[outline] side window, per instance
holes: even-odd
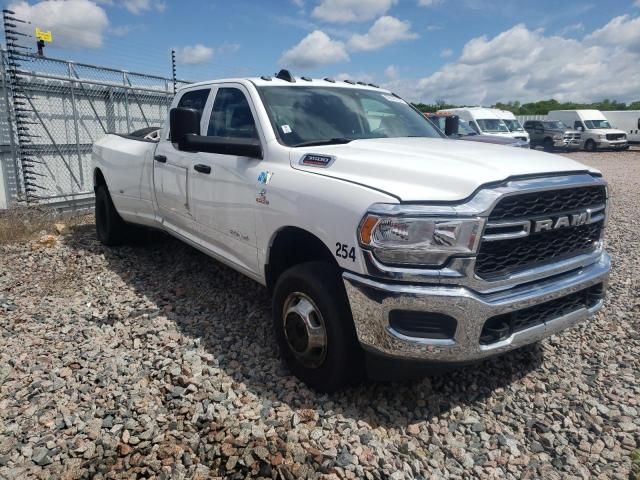
[[[207,131],[207,136],[214,136],[230,138],[243,138],[258,139],[257,131],[254,119],[248,102],[243,92],[237,88],[225,87],[227,88],[219,88],[216,95]]]
[[[202,89],[200,90],[195,90],[187,92],[182,96],[178,103],[177,107],[187,108],[191,108],[199,111],[201,117],[204,110],[210,91],[210,89]]]
[[[472,127],[474,131],[479,134],[480,132],[480,130],[475,121],[471,120],[472,121],[469,121],[470,126]]]

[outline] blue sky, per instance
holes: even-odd
[[[410,99],[428,102],[440,99],[458,103],[481,104],[512,100],[534,100],[553,96],[561,100],[597,100],[607,97],[625,101],[640,100],[640,0],[575,1],[453,0],[184,0],[51,0],[7,2],[8,6],[37,25],[53,31],[54,43],[47,47],[47,55],[151,73],[170,74],[169,49],[178,49],[178,76],[190,80],[236,76],[272,74],[284,65],[298,75],[346,77],[381,83]]]

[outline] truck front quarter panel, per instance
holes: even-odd
[[[357,228],[368,208],[376,202],[398,203],[396,198],[378,191],[356,184],[322,175],[296,170],[286,163],[264,172],[268,179],[258,183],[256,190],[256,229],[258,249],[258,264],[268,265],[270,249],[279,232],[288,227],[295,227],[310,233],[322,241],[342,269],[364,274],[365,270],[364,259],[357,238]]]

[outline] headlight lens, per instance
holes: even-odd
[[[606,137],[607,136],[603,134],[599,134],[598,137],[600,139],[605,139]]]
[[[563,139],[563,135],[561,134],[557,134],[552,137],[556,140],[561,140]]]
[[[453,255],[470,255],[476,251],[484,221],[480,218],[445,218],[386,216],[368,214],[360,224],[359,233],[360,244],[363,248],[371,250],[377,259],[384,264],[401,265],[410,265],[441,266]]]

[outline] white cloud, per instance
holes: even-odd
[[[624,15],[613,19],[603,27],[580,39],[565,38],[557,35],[546,35],[543,30],[530,30],[521,23],[491,38],[483,36],[468,41],[458,59],[447,64],[434,73],[421,79],[398,79],[387,82],[387,86],[413,100],[432,101],[438,98],[457,104],[480,104],[489,105],[499,101],[519,100],[526,101],[554,98],[560,101],[593,101],[608,98],[624,101],[636,101],[640,86],[638,67],[640,63],[640,18]]]
[[[344,43],[333,40],[326,34],[320,30],[316,30],[309,34],[295,46],[283,53],[279,61],[281,65],[289,67],[314,68],[324,65],[344,62],[349,60],[349,56],[345,47]]]
[[[292,3],[296,6],[300,8],[304,7],[304,0],[291,0]]]
[[[397,3],[397,0],[321,0],[319,5],[313,9],[312,14],[315,17],[328,22],[342,23],[367,21],[377,17],[386,13],[391,7]]]
[[[391,16],[382,16],[374,23],[366,34],[355,34],[349,39],[348,44],[349,48],[354,51],[367,51],[380,49],[388,45],[399,41],[415,39],[419,36],[411,30],[411,24],[407,21],[403,21]]]
[[[103,8],[88,0],[45,0],[31,5],[25,1],[18,2],[9,4],[8,8],[16,13],[15,17],[31,22],[28,33],[32,34],[35,27],[52,31],[54,45],[63,48],[102,48],[104,35],[109,25],[108,17]],[[20,26],[22,30],[28,28]]]
[[[167,3],[163,0],[92,0],[96,3],[111,6],[117,5],[126,9],[130,12],[137,15],[147,11],[154,10],[160,12],[164,12],[167,7]]]
[[[390,65],[385,69],[384,74],[388,79],[393,80],[397,79],[399,77],[399,73],[397,67],[394,65]]]
[[[640,0],[635,0],[633,5],[640,8]]]
[[[448,58],[452,56],[453,54],[453,50],[448,48],[444,48],[440,53],[440,57],[443,58]]]
[[[434,6],[442,2],[442,0],[418,0],[418,5],[422,7],[429,7]]]
[[[136,14],[140,14],[146,11],[153,10],[157,11],[162,12],[166,9],[167,5],[164,1],[148,0],[123,0],[122,4],[126,9],[132,13]]]
[[[558,35],[563,36],[573,32],[580,32],[584,30],[584,26],[583,23],[579,22],[577,23],[568,25],[559,30]]]
[[[587,41],[595,45],[606,45],[616,47],[623,47],[640,53],[640,17],[633,18],[628,15],[623,15],[614,18],[607,24],[586,37]]]
[[[443,29],[443,27],[439,25],[435,25],[434,24],[430,25],[427,25],[426,30],[430,32],[433,31],[438,31]]]
[[[201,44],[197,44],[195,45],[176,48],[176,63],[184,65],[195,65],[209,62],[213,57],[214,53],[214,49]]]

